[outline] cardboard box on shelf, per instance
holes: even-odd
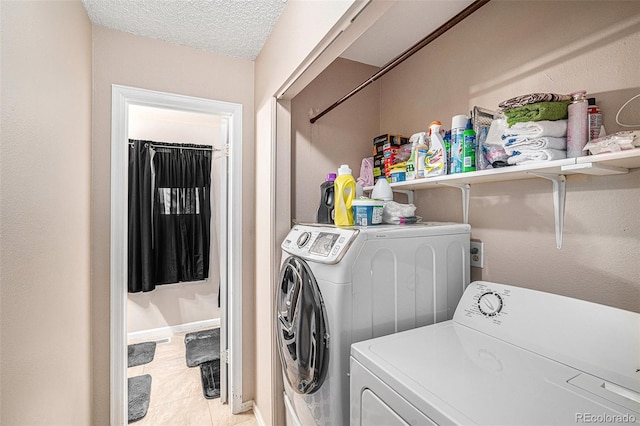
[[[374,180],[383,175],[390,179],[389,167],[394,164],[393,160],[398,148],[402,145],[409,143],[409,138],[399,135],[383,134],[373,139],[373,145],[374,167],[373,172]]]

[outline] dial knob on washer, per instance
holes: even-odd
[[[311,233],[307,231],[302,233],[297,240],[297,244],[299,248],[301,248],[305,246],[309,240],[311,236]]]
[[[489,291],[482,294],[479,298],[477,303],[480,311],[483,315],[491,317],[497,315],[501,310],[503,306],[503,300],[501,296],[495,292]]]

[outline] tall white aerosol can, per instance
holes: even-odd
[[[586,98],[586,91],[583,90],[571,93],[572,99],[568,107],[567,140],[567,157],[572,158],[579,157],[584,155],[583,149],[588,140],[588,102]]]

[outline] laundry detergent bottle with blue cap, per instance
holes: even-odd
[[[350,226],[354,225],[354,220],[352,206],[352,202],[355,197],[356,191],[356,183],[349,165],[341,165],[338,170],[338,175],[334,183],[334,223],[338,226]]]

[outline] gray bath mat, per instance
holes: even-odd
[[[147,413],[150,400],[151,378],[150,374],[145,374],[145,375],[128,378],[128,424],[142,419]]]
[[[220,362],[219,358],[214,360],[205,362],[200,365],[201,375],[201,380],[204,397],[208,399],[217,398],[220,396]]]
[[[128,367],[132,367],[140,365],[146,364],[152,361],[154,357],[156,346],[156,342],[145,342],[141,343],[128,345]]]
[[[220,358],[220,332],[219,327],[215,329],[212,329],[189,333],[185,335],[186,359],[186,363],[188,367],[195,367],[205,362]]]

